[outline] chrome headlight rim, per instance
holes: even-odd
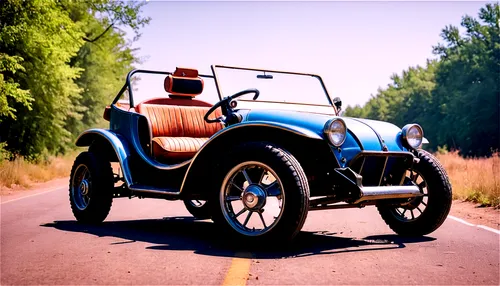
[[[410,149],[414,149],[415,150],[421,148],[423,144],[424,138],[424,134],[423,129],[419,124],[413,123],[412,124],[408,124],[403,127],[401,135],[402,135],[402,142],[404,146]],[[411,145],[409,141],[407,136],[409,131],[414,128],[416,128],[419,130],[419,134],[421,135],[420,139],[420,143],[416,146]]]
[[[336,147],[340,147],[345,141],[347,136],[347,128],[344,120],[340,118],[336,117],[327,121],[324,126],[323,132],[328,139],[328,140],[332,145]],[[343,137],[341,141],[339,142],[335,142],[332,138],[332,130],[331,126],[336,122],[340,122],[342,124],[343,128]]]

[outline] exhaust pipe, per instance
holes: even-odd
[[[392,199],[411,198],[421,196],[423,195],[420,190],[418,186],[414,185],[408,185],[404,186],[389,186],[367,187],[360,187],[360,197],[352,203],[355,204],[365,201],[377,200],[384,199]]]

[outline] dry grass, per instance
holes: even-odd
[[[500,154],[496,154],[490,158],[475,158],[465,159],[461,157],[455,152],[450,152],[446,154],[435,154],[441,163],[442,163],[450,178],[453,190],[454,199],[462,199],[474,202],[479,203],[485,206],[500,206]]]
[[[18,188],[20,187],[25,188],[34,183],[45,182],[57,178],[69,176],[72,164],[75,156],[67,155],[68,156],[51,158],[48,162],[37,164],[27,162],[21,158],[14,161],[9,161],[5,160],[0,163],[0,189],[7,188]]]
[[[445,154],[435,154],[443,165],[449,176],[453,187],[454,199],[462,199],[479,203],[486,206],[500,206],[500,154],[497,154],[491,158],[479,158],[465,159],[461,157],[455,152],[449,152]],[[35,164],[29,163],[21,159],[12,162],[8,161],[0,162],[0,189],[4,188],[27,187],[34,183],[43,182],[62,177],[69,176],[70,170],[76,153],[62,157],[52,158],[49,163],[39,164]]]

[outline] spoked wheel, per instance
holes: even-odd
[[[207,201],[203,200],[184,200],[184,203],[187,209],[191,215],[198,219],[207,219],[211,218],[210,211]]]
[[[283,186],[275,172],[268,166],[262,163],[254,161],[248,161],[238,165],[229,171],[222,185],[222,191],[220,193],[220,200],[223,206],[222,210],[225,218],[234,229],[240,233],[247,236],[256,236],[261,235],[271,230],[279,220],[284,210],[284,197]]]
[[[419,163],[415,164],[413,169],[408,171],[406,180],[415,183],[420,189],[422,196],[414,198],[396,207],[387,205],[378,205],[377,207],[382,217],[392,230],[401,235],[408,236],[419,236],[428,234],[440,227],[445,220],[450,210],[452,202],[452,189],[447,175],[444,169],[434,156],[425,151],[420,150],[418,156],[420,160]]]
[[[403,204],[399,207],[395,209],[396,215],[397,218],[404,222],[413,221],[417,220],[420,215],[424,212],[428,204],[428,200],[429,196],[425,179],[420,173],[414,170],[408,170],[407,173],[406,182],[410,181],[416,184],[419,188],[423,196],[421,196],[414,198]]]
[[[257,143],[249,143],[237,147],[223,164],[220,176],[220,188],[215,199],[220,204],[214,204],[213,219],[230,230],[235,235],[252,240],[290,240],[299,232],[303,225],[307,215],[309,199],[309,189],[305,174],[300,165],[294,157],[286,151],[271,144]]]
[[[71,190],[71,195],[73,198],[75,206],[79,210],[85,210],[88,205],[90,201],[90,196],[89,192],[92,187],[92,178],[87,166],[81,163],[76,169],[73,177]]]
[[[71,209],[76,219],[81,222],[92,223],[100,223],[106,218],[111,208],[113,195],[113,174],[110,163],[100,157],[95,155],[91,152],[82,152],[75,160],[71,172],[69,188],[69,194]]]

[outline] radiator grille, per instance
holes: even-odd
[[[408,152],[361,152],[350,162],[349,167],[354,171],[361,175],[363,178],[362,182],[363,186],[397,185],[400,185],[403,178],[407,170],[411,167],[413,160],[413,155]]]

